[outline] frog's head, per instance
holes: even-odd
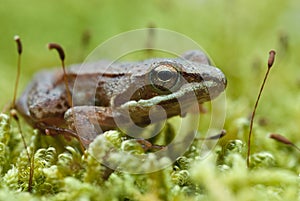
[[[143,78],[139,77],[134,78],[130,87],[131,95],[124,93],[115,99],[115,105],[119,105],[121,109],[129,110],[131,117],[135,123],[142,125],[150,121],[147,121],[150,109],[157,118],[157,120],[161,120],[159,117],[159,110],[157,116],[152,106],[158,105],[165,109],[168,118],[169,117],[185,114],[190,106],[198,103],[199,104],[212,100],[221,94],[225,90],[227,83],[226,77],[221,70],[216,67],[210,65],[208,60],[199,62],[199,58],[188,60],[183,58],[171,59],[158,59],[154,60]],[[126,98],[127,95],[128,101],[124,101]]]
[[[196,96],[198,103],[201,103],[212,100],[225,90],[227,83],[226,77],[221,70],[216,67],[206,64],[180,59],[175,60],[167,60],[155,63],[151,69],[148,74],[148,81],[156,92],[161,95],[167,95],[174,94],[169,97],[175,96],[178,99],[188,99],[192,96]]]
[[[146,60],[141,66],[148,64],[149,68],[145,72],[138,74],[137,73],[131,76],[129,87],[125,87],[123,92],[114,97],[112,105],[119,106],[129,101],[147,100],[160,97],[165,102],[174,102],[174,99],[182,100],[191,98],[191,96],[195,96],[199,104],[214,99],[225,90],[227,83],[226,77],[221,70],[216,67],[212,66],[207,63],[202,63],[194,61],[191,61],[180,58],[175,59],[164,59]]]

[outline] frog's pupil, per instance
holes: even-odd
[[[173,73],[171,71],[167,70],[162,70],[158,72],[157,75],[158,78],[163,81],[167,81],[171,79],[173,75]]]

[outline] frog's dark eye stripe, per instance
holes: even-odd
[[[149,76],[149,80],[152,86],[157,90],[162,93],[168,93],[174,90],[175,90],[176,87],[180,78],[180,73],[177,68],[173,65],[169,63],[159,63],[150,71]]]

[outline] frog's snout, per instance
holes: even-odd
[[[209,69],[208,74],[207,72],[202,74],[204,82],[204,84],[208,91],[208,95],[210,100],[214,99],[215,98],[221,94],[223,92],[224,92],[227,86],[227,79],[224,73],[218,68],[210,66],[208,69]]]
[[[222,82],[224,87],[224,91],[226,89],[227,85],[227,79],[225,75],[223,74]]]
[[[219,89],[220,94],[222,92],[226,89],[227,85],[227,79],[224,73],[219,69],[216,70],[219,71],[218,74],[218,80],[219,80],[217,85],[220,87],[218,87]]]

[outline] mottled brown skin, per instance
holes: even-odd
[[[57,69],[52,71],[43,71],[37,74],[17,102],[17,110],[32,126],[41,130],[57,128],[65,128],[76,134],[81,128],[85,133],[92,132],[98,133],[108,130],[117,128],[115,120],[117,118],[121,119],[125,125],[130,123],[128,118],[124,117],[124,111],[128,110],[132,121],[139,126],[146,126],[151,123],[148,114],[153,105],[159,105],[165,109],[168,118],[178,115],[184,115],[192,102],[191,97],[195,96],[199,104],[211,100],[216,97],[226,89],[226,79],[224,75],[218,68],[211,66],[209,60],[202,52],[196,50],[187,52],[182,57],[176,58],[156,58],[137,62],[115,63],[111,65],[111,61],[102,61],[86,64],[82,70],[81,64],[70,66],[68,70],[68,79],[73,101],[73,106],[68,105],[66,90],[63,79],[63,74],[61,69]],[[93,140],[81,134],[79,137],[89,142]],[[159,112],[158,110],[156,121],[160,121]],[[96,130],[98,124],[101,128]],[[85,128],[92,125],[91,129]],[[178,102],[185,103],[180,105]]]

